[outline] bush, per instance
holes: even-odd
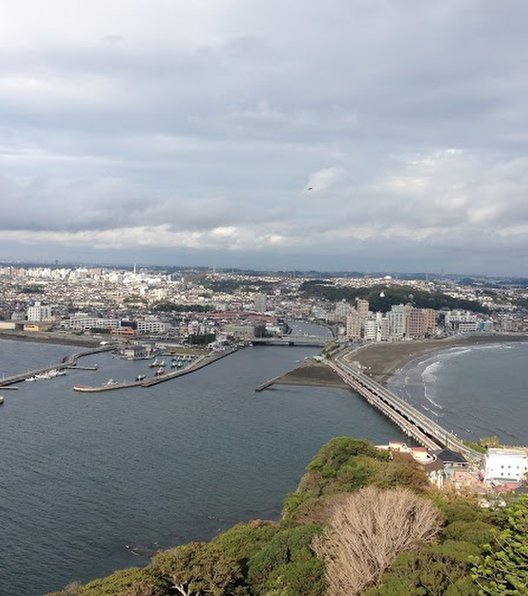
[[[162,596],[170,594],[170,583],[155,571],[149,568],[131,568],[118,571],[107,577],[95,580],[79,588],[78,596]]]
[[[473,544],[482,546],[487,543],[492,539],[495,529],[493,526],[482,521],[456,521],[448,525],[444,530],[444,534],[447,539],[463,541],[469,542]]]
[[[320,527],[313,525],[307,525],[279,531],[266,546],[248,562],[248,584],[253,594],[268,594],[274,590],[286,595],[319,596],[324,593],[325,585],[323,563],[317,559],[311,545],[314,536],[322,531]]]

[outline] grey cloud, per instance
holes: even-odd
[[[71,36],[67,17],[55,6],[39,22],[31,21],[33,44],[17,42],[25,23],[17,6],[10,7],[12,28],[0,23],[0,169],[1,231],[92,232],[101,244],[110,242],[102,232],[127,229],[122,238],[145,240],[149,228],[166,232],[159,255],[172,243],[204,256],[193,243],[197,235],[233,259],[279,260],[282,253],[293,261],[345,263],[352,248],[365,265],[384,262],[383,250],[390,252],[390,262],[416,268],[419,262],[455,262],[454,248],[475,267],[504,262],[528,243],[521,232],[528,219],[526,162],[528,106],[524,66],[528,58],[528,45],[524,30],[528,8],[522,4],[449,0],[438,4],[414,0],[334,1],[327,3],[297,0],[286,5],[271,1],[168,4],[134,0],[118,18],[108,17],[100,0],[83,7],[76,36]],[[57,234],[55,242],[75,242],[75,236]],[[259,250],[248,250],[252,236]],[[148,14],[149,31],[141,26]]]

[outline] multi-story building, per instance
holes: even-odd
[[[484,479],[487,481],[510,481],[519,482],[527,479],[528,471],[528,453],[525,449],[503,448],[489,448],[485,457],[485,462]]]
[[[120,327],[120,320],[107,318],[88,316],[90,315],[77,315],[70,318],[68,324],[69,329],[74,330],[104,329],[116,329]]]
[[[35,302],[34,306],[28,307],[27,312],[27,320],[31,322],[42,322],[49,321],[52,319],[51,306],[43,305],[39,302]]]
[[[406,315],[406,331],[405,333],[407,338],[414,339],[422,337],[426,335],[425,317],[422,309],[412,308],[414,307],[408,307]]]
[[[389,330],[389,338],[392,340],[398,340],[404,338],[406,330],[406,317],[407,319],[405,308],[403,304],[393,305],[387,315]]]
[[[381,341],[382,337],[382,313],[378,312],[368,316],[364,322],[364,339],[368,341],[372,341],[377,342]]]
[[[336,304],[335,309],[335,314],[334,321],[339,322],[345,322],[347,317],[352,311],[352,306],[344,300],[342,300]]]
[[[267,296],[264,294],[260,293],[255,295],[254,300],[254,308],[256,312],[261,313],[262,313],[266,312],[267,308]]]
[[[361,319],[364,320],[367,318],[369,311],[369,301],[367,300],[357,298],[356,301],[356,309]]]
[[[447,331],[463,334],[466,333],[473,333],[479,330],[479,322],[477,316],[468,311],[453,310],[445,314],[445,327]]]
[[[146,319],[144,320],[137,320],[136,324],[136,328],[138,333],[144,333],[159,334],[166,333],[169,329],[169,324],[165,322],[160,321],[156,319]]]
[[[360,317],[355,309],[346,317],[346,335],[349,339],[356,340],[360,339],[362,336],[362,322]]]
[[[437,312],[433,309],[426,308],[428,309],[422,309],[423,314],[424,318],[425,330],[426,334],[431,335],[435,332],[437,319]]]

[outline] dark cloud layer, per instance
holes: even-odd
[[[43,13],[37,0],[24,0],[5,9],[0,28],[0,258],[59,258],[66,253],[87,260],[132,259],[145,262],[196,262],[213,257],[219,264],[287,268],[435,270],[528,274],[528,174],[528,82],[524,74],[528,51],[524,27],[528,6],[510,1],[447,0],[435,3],[412,0],[344,0],[291,2],[224,0],[94,2],[74,6],[64,0],[51,0]]]

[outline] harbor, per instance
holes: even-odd
[[[88,393],[93,393],[138,387],[149,388],[176,378],[184,376],[197,371],[219,360],[236,352],[239,348],[232,348],[218,352],[214,352],[206,356],[199,356],[185,368],[176,370],[172,372],[161,371],[157,369],[156,373],[153,377],[129,382],[109,382],[103,385],[96,386],[74,385],[74,391]]]
[[[27,371],[4,377],[0,381],[0,387],[5,388],[30,379],[34,380],[55,371],[60,372],[68,369],[73,370],[97,370],[93,367],[77,367],[78,359],[91,355],[110,351],[115,349],[115,346],[103,346],[72,354],[64,357],[62,361],[56,364],[36,369],[27,370]]]
[[[232,347],[205,355],[189,356],[185,363],[173,359],[172,364],[175,370],[166,371],[164,367],[153,362],[149,367],[157,369],[153,377],[147,378],[145,374],[133,381],[116,382],[111,379],[104,384],[95,386],[78,384],[73,386],[73,390],[77,392],[94,393],[139,387],[148,388],[191,373],[199,370],[237,351],[239,347]],[[16,383],[51,379],[66,374],[65,371],[98,371],[97,365],[82,366],[77,363],[81,358],[101,353],[110,352],[116,349],[116,345],[106,345],[65,356],[59,363],[36,369],[31,369],[24,372],[6,376],[0,380],[0,388],[17,390]]]

